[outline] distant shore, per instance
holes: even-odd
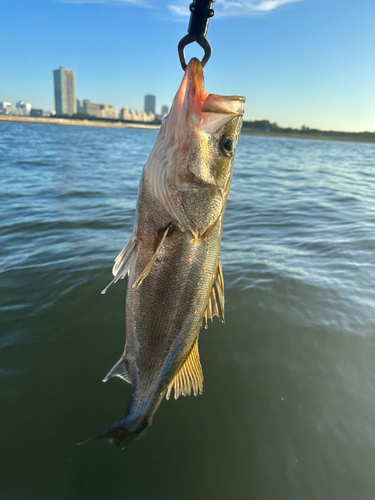
[[[117,128],[129,128],[159,130],[160,124],[152,124],[132,122],[86,119],[55,118],[45,117],[15,116],[0,116],[0,122],[17,122],[45,124],[64,125]],[[352,142],[375,143],[375,137],[366,137],[365,134],[328,132],[320,131],[316,130],[309,133],[298,133],[298,130],[293,130],[293,132],[283,132],[280,127],[280,131],[257,131],[246,129],[246,122],[244,122],[244,127],[241,134],[247,135],[264,137],[287,138],[339,141]]]
[[[349,137],[338,137],[327,133],[323,135],[318,133],[310,134],[309,135],[296,133],[270,132],[259,132],[246,130],[242,129],[241,134],[246,135],[265,137],[284,138],[307,139],[315,140],[334,141],[354,142],[367,143],[375,143],[375,139],[369,138],[357,137],[353,137],[353,134]]]
[[[19,116],[0,116],[0,121],[15,122],[33,123],[62,125],[85,126],[99,127],[122,128],[154,129],[159,129],[160,125],[131,122],[112,121],[108,121],[80,119],[58,118],[41,117]]]

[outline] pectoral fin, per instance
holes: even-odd
[[[212,321],[214,316],[218,317],[220,321],[225,322],[224,309],[224,305],[225,301],[224,296],[224,283],[221,265],[219,260],[216,277],[213,285],[211,293],[209,297],[204,316],[205,327],[207,327],[208,318]]]
[[[149,273],[159,254],[164,240],[168,233],[170,229],[172,224],[169,224],[166,229],[163,235],[161,240],[156,249],[155,252],[150,261],[142,272],[138,277],[134,283],[133,282],[132,288],[139,287],[143,281],[147,276]]]
[[[187,358],[167,388],[166,399],[169,400],[171,393],[173,387],[174,391],[174,398],[176,399],[181,395],[185,396],[190,395],[192,389],[195,396],[203,393],[203,374],[199,358],[198,345],[198,336]]]
[[[134,262],[136,255],[136,238],[133,232],[128,242],[116,258],[112,271],[114,278],[101,293],[105,294],[108,288],[114,283],[116,283],[119,279],[123,279],[129,272]]]

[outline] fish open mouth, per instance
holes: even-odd
[[[215,94],[210,94],[205,90],[203,71],[202,65],[198,59],[192,58],[188,65],[184,77],[175,97],[167,121],[179,123],[182,116],[185,118],[185,124],[190,121],[193,125],[202,131],[211,134],[235,116],[241,116],[243,113],[243,105],[245,98],[241,96],[222,96]]]

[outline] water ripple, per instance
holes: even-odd
[[[0,422],[4,476],[0,488],[9,485],[4,497],[68,498],[75,494],[79,498],[152,498],[159,477],[164,497],[188,499],[202,491],[200,498],[261,498],[374,498],[373,466],[375,455],[374,423],[375,291],[375,145],[242,136],[238,147],[232,187],[225,218],[221,255],[226,289],[226,326],[215,321],[200,337],[200,349],[205,378],[205,397],[160,406],[154,429],[119,458],[117,451],[98,446],[74,448],[71,443],[101,430],[124,409],[123,388],[114,381],[103,390],[100,381],[123,349],[125,279],[103,296],[99,292],[110,282],[112,261],[126,242],[132,229],[140,174],[156,136],[156,131],[7,123],[0,123],[0,313],[1,317],[0,346]],[[174,469],[170,457],[179,456],[176,467],[165,483],[163,472]],[[146,469],[150,475],[155,468],[155,476],[147,481],[138,481]],[[14,485],[21,485],[20,470],[28,474],[18,495]],[[194,491],[187,488],[195,476]]]

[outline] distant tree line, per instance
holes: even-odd
[[[252,121],[243,121],[243,132],[258,133],[264,135],[268,134],[273,135],[289,135],[297,137],[315,138],[343,140],[349,140],[368,142],[375,142],[375,132],[361,132],[357,133],[351,132],[347,132],[325,131],[317,129],[312,129],[304,125],[297,129],[286,127],[288,128],[279,127],[276,122],[272,123],[268,120],[256,120]]]

